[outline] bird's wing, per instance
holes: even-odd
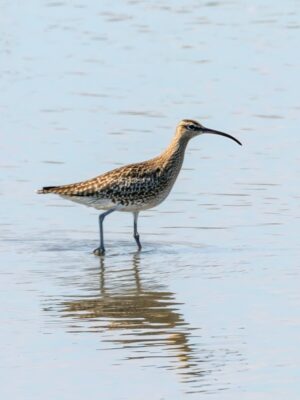
[[[76,183],[59,186],[47,186],[38,191],[38,193],[53,193],[65,196],[93,196],[117,194],[125,190],[134,191],[139,188],[141,184],[148,182],[149,184],[155,177],[155,172],[145,163],[130,164],[113,170],[88,180]]]

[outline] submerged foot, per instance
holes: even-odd
[[[105,249],[100,247],[98,248],[96,248],[93,252],[94,255],[99,256],[103,256],[105,253]]]

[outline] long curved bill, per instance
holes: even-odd
[[[239,140],[232,136],[228,134],[222,132],[207,128],[204,127],[202,130],[203,134],[204,133],[214,134],[226,137],[234,141],[240,145],[242,145],[242,144]]]

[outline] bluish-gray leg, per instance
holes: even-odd
[[[104,255],[105,251],[104,243],[103,226],[103,222],[105,217],[117,209],[115,207],[99,215],[99,224],[100,240],[100,244],[99,248],[95,249],[93,253],[98,256]]]
[[[139,252],[142,248],[140,241],[138,232],[137,227],[138,216],[138,212],[135,212],[133,213],[134,217],[134,238],[137,244]]]

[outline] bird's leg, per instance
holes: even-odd
[[[137,244],[139,252],[142,248],[140,241],[138,232],[137,227],[138,216],[138,212],[135,212],[133,213],[134,217],[134,238]]]
[[[92,252],[96,255],[99,256],[104,255],[105,251],[104,244],[103,225],[104,218],[111,213],[116,210],[116,207],[114,207],[103,213],[99,215],[99,224],[100,240],[100,244],[99,248],[96,249]]]

